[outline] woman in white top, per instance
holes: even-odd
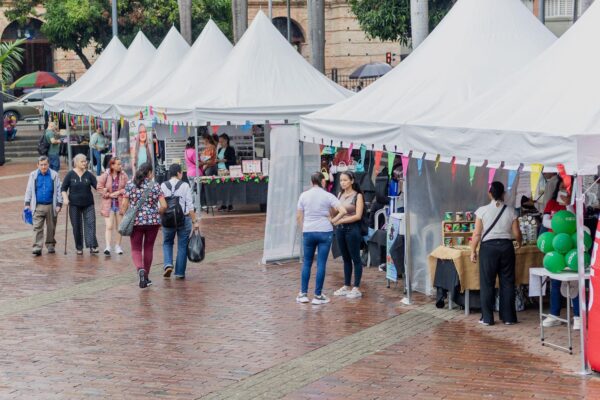
[[[511,325],[517,322],[515,302],[515,252],[512,239],[515,238],[518,247],[522,240],[515,210],[504,203],[504,184],[496,181],[491,184],[489,194],[491,201],[489,205],[481,207],[476,211],[476,225],[471,244],[471,262],[477,262],[478,258],[477,249],[480,243],[480,295],[482,315],[480,322],[485,325],[494,325],[495,284],[497,275],[499,277],[500,297],[499,317],[506,325]]]
[[[317,269],[315,294],[312,303],[316,305],[328,303],[330,299],[322,293],[325,276],[327,259],[330,251],[333,233],[333,227],[331,221],[331,214],[334,209],[342,216],[346,214],[346,210],[335,196],[323,189],[325,185],[324,175],[320,172],[316,172],[311,177],[312,188],[302,193],[299,199],[297,209],[297,217],[298,225],[303,227],[303,241],[304,257],[301,278],[301,290],[296,299],[300,303],[309,303],[307,296],[311,270],[315,252],[318,248],[317,257]]]

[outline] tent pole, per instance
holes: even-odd
[[[300,140],[299,141],[300,164],[299,162],[300,169],[299,191],[300,195],[303,192],[304,182],[305,160],[304,159],[304,142]],[[303,234],[301,233],[300,236],[300,249],[299,247],[300,260],[303,260]],[[297,232],[295,237],[294,244],[292,247],[292,252],[291,256],[293,259],[293,254],[295,246],[297,240],[296,239],[298,236]],[[302,232],[302,227],[300,227],[300,232]],[[298,226],[295,231],[298,231]]]
[[[195,180],[196,194],[196,212],[200,214],[201,208],[201,194],[200,189],[199,172],[198,149],[198,131],[197,127],[194,131],[195,143],[195,166],[196,174],[194,180]]]
[[[585,285],[585,262],[584,255],[585,251],[584,238],[584,226],[583,205],[584,201],[583,186],[583,176],[578,174],[576,177],[576,204],[577,238],[578,270],[579,301],[581,322],[580,339],[580,346],[581,368],[580,374],[584,375],[591,374],[588,363],[586,343],[587,333],[587,307]]]
[[[273,5],[272,0],[268,0],[268,13],[269,19],[273,20],[272,19],[272,7]]]
[[[89,158],[90,162],[88,164],[88,170],[92,170],[93,168],[93,151],[91,145],[89,148]],[[88,138],[89,142],[87,143],[91,142],[92,131],[91,130],[91,125],[88,120]],[[100,160],[97,161],[100,162]]]
[[[73,168],[72,161],[72,153],[70,137],[70,119],[68,114],[66,114],[66,126],[67,140],[68,160],[68,170],[70,170]]]
[[[409,180],[407,171],[403,171],[404,177],[403,187],[404,201],[404,213],[405,235],[405,246],[404,269],[405,271],[404,284],[406,292],[406,296],[400,301],[404,304],[408,305],[412,304],[412,295],[411,270],[412,266],[410,240],[410,226],[408,193],[409,191]]]

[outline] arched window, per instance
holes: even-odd
[[[27,39],[24,45],[25,50],[24,55],[24,60],[20,71],[15,74],[14,79],[26,74],[37,71],[53,71],[53,55],[51,46],[48,40],[41,31],[43,22],[34,18],[30,18],[26,23],[22,25],[15,21],[11,23],[4,29],[0,40],[3,42],[11,42],[20,39]]]
[[[297,49],[299,51],[301,50],[301,46],[305,43],[305,37],[301,27],[297,22],[292,19],[291,22],[291,42]],[[288,35],[287,28],[287,17],[276,17],[272,19],[273,25],[279,30],[286,40]]]

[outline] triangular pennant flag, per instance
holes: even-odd
[[[559,164],[558,163],[557,168],[558,173],[562,180],[568,193],[571,194],[572,190],[572,177],[566,173],[566,172],[565,168],[563,164]]]
[[[442,157],[438,154],[436,157],[435,162],[435,172],[437,172],[440,162],[441,158]]]
[[[217,134],[219,130],[219,125],[212,125],[212,128],[213,134]]]
[[[409,157],[404,155],[401,156],[401,161],[403,169],[403,175],[405,178],[406,179],[408,175],[409,161]]]
[[[452,181],[454,181],[456,176],[457,169],[456,162],[456,157],[452,157],[451,164],[451,169]]]
[[[493,182],[496,171],[496,168],[489,168],[488,173],[488,188],[490,188],[492,183]]]
[[[169,124],[168,127],[169,125],[169,131],[170,135],[173,135],[173,125]]]
[[[419,176],[421,176],[422,172],[423,159],[422,158],[418,158],[417,160],[417,164],[418,172]]]
[[[149,106],[149,115],[152,116],[154,115],[153,111],[153,107],[151,106]]]
[[[173,127],[173,133],[176,134],[177,134],[178,128],[177,124],[176,126],[175,124]]]
[[[350,143],[350,147],[349,145],[347,153],[348,159],[346,161],[347,165],[349,165],[353,163],[352,153],[353,147],[353,143]]]
[[[388,174],[391,178],[392,175],[395,157],[395,154],[391,152],[389,152],[387,153],[388,161]]]
[[[537,197],[538,191],[538,186],[543,168],[542,164],[537,163],[531,165],[530,181],[531,185],[531,189],[532,195],[534,199]]]
[[[474,165],[469,165],[469,179],[471,186],[473,183],[476,170],[476,166]]]
[[[509,170],[508,173],[508,183],[507,188],[509,192],[512,188],[515,180],[518,173],[518,171],[513,170]]]
[[[374,168],[375,174],[376,176],[379,172],[379,168],[380,166],[383,153],[382,151],[375,151],[375,155]]]

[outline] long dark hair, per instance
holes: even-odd
[[[195,148],[195,137],[193,136],[189,137],[188,137],[186,145],[186,149]]]
[[[559,176],[558,175],[558,180],[556,186],[556,187],[552,195],[552,199],[556,201],[558,200],[558,195],[561,189],[561,185],[563,184],[563,179]]]
[[[152,165],[151,163],[146,162],[141,165],[136,171],[135,176],[133,180],[133,182],[137,188],[141,188],[145,180],[148,176],[153,170]]]
[[[358,182],[357,182],[355,174],[351,171],[345,171],[340,173],[340,175],[344,175],[350,179],[352,183],[352,189],[358,193],[363,195],[363,193]]]
[[[227,147],[231,146],[230,145],[230,137],[225,133],[224,133],[219,136],[219,137],[224,139],[227,143]]]
[[[214,137],[207,133],[204,133],[202,136],[202,137],[204,140],[208,140],[209,143],[216,147],[217,144],[216,143],[214,139]]]

